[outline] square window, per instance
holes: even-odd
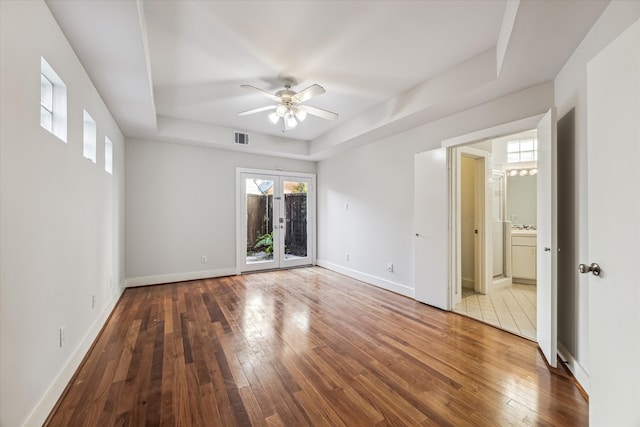
[[[532,161],[534,160],[534,152],[532,151],[524,151],[520,153],[520,160],[521,162]]]
[[[43,74],[41,74],[41,106],[48,110],[48,111],[52,112],[53,108],[53,83]]]
[[[109,138],[105,136],[105,171],[111,174],[113,174],[113,145]]]
[[[96,163],[96,137],[97,139],[96,123],[90,115],[84,109],[84,120],[83,143],[83,153],[84,157],[90,160],[94,163]]]
[[[41,106],[41,114],[40,123],[42,127],[50,132],[52,132],[53,120],[53,116],[52,112]]]
[[[60,139],[66,142],[67,136],[67,93],[65,84],[55,72],[43,57],[41,57],[41,92],[40,123],[42,127],[53,134]]]
[[[530,140],[526,140],[520,141],[520,150],[523,151],[532,151],[533,149],[533,141],[532,139]]]
[[[507,163],[514,163],[536,161],[537,159],[537,139],[533,138],[530,139],[507,141]]]

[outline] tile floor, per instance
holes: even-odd
[[[529,339],[536,341],[536,285],[514,284],[510,287],[500,290],[491,295],[473,293],[463,290],[463,300],[454,307],[454,312],[474,318]]]

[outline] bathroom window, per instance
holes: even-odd
[[[515,163],[537,161],[537,139],[532,138],[530,139],[516,140],[508,141],[507,148],[507,163]]]
[[[42,56],[41,58],[41,90],[40,123],[42,127],[66,143],[67,137],[67,91],[64,83]]]

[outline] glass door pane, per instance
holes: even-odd
[[[277,239],[274,239],[274,214],[277,215],[277,205],[274,211],[274,192],[277,188],[277,180],[273,177],[243,174],[242,186],[243,184],[246,236],[246,250],[245,271],[266,268],[278,268],[277,245]]]
[[[283,266],[303,265],[311,263],[310,253],[309,212],[308,196],[309,192],[310,180],[305,178],[289,178],[285,177],[282,181],[282,207],[281,211],[284,215],[281,221],[283,228],[283,247],[282,262]]]

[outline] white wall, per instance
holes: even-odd
[[[0,7],[0,264],[0,426],[41,425],[60,395],[106,319],[121,292],[124,275],[123,239],[124,225],[124,155],[123,136],[44,3],[40,1],[2,1]],[[62,142],[39,125],[40,63],[42,55],[66,83],[68,98],[68,143]],[[83,109],[87,110],[97,122],[98,148],[96,165],[82,157]],[[104,171],[104,139],[107,135],[114,144],[114,175]],[[59,328],[66,325],[64,347],[59,348]],[[92,309],[92,298],[95,294],[97,304]]]
[[[564,356],[569,357],[569,364],[580,383],[588,390],[588,330],[587,311],[588,307],[587,278],[577,272],[577,263],[589,261],[587,250],[587,134],[586,65],[589,60],[640,17],[640,1],[612,1],[600,18],[594,25],[554,80],[554,102],[557,107],[559,122],[569,113],[575,116],[574,142],[575,146],[574,184],[573,192],[575,196],[573,229],[559,229],[559,242],[561,249],[559,260],[559,289],[558,310],[559,328],[558,332],[559,346]],[[564,129],[563,135],[572,133]],[[564,307],[569,308],[568,313],[563,311]],[[559,170],[564,165],[558,164]]]
[[[318,264],[404,295],[413,296],[414,283],[413,272],[414,241],[413,216],[413,204],[414,157],[415,153],[440,146],[442,140],[542,113],[549,108],[553,101],[552,84],[539,85],[427,124],[407,132],[383,139],[369,145],[350,150],[318,163]],[[387,262],[394,262],[394,272],[386,272]],[[344,260],[346,251],[350,254],[349,261]],[[345,203],[350,206],[345,211]]]
[[[128,140],[126,146],[126,270],[127,284],[131,286],[234,274],[236,273],[236,167],[312,173],[316,172],[316,162],[287,159],[187,145],[182,145],[152,141]],[[207,255],[208,263],[202,264],[200,258]]]

